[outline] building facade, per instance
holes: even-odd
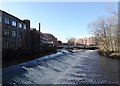
[[[50,45],[57,46],[58,45],[57,40],[57,38],[51,34],[49,33],[43,33],[43,37],[44,37],[46,43]]]
[[[28,44],[30,41],[29,36],[30,30],[29,32],[30,28],[30,21],[28,20],[22,20],[16,17],[1,10],[0,11],[2,14],[1,16],[0,14],[0,22],[2,25],[2,49],[4,50],[8,49],[12,49],[15,50],[19,48],[23,48],[26,49],[30,47],[30,45]]]
[[[48,44],[48,36],[43,33],[41,33],[41,45],[45,45]]]
[[[62,45],[62,41],[58,40],[60,41],[57,41],[57,45],[59,46],[60,45],[61,46]]]
[[[44,33],[40,32],[40,27],[39,30],[36,30],[36,28],[30,28],[30,21],[26,19],[24,20],[22,20],[8,13],[1,10],[0,11],[0,24],[2,27],[0,29],[2,37],[2,50],[5,51],[10,49],[11,50],[16,50],[20,49],[25,50],[32,52],[38,52],[39,54],[40,48],[43,44],[44,45],[48,44],[49,45],[57,46],[57,38],[51,34],[49,33]]]
[[[97,44],[96,38],[93,36],[89,36],[91,37],[78,38],[76,42],[77,45],[83,45],[92,46],[96,46]]]

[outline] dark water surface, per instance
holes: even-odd
[[[47,59],[44,60],[38,59],[28,62],[27,63],[18,65],[3,69],[3,83],[6,84],[118,84],[118,60],[114,59],[106,58],[98,55],[96,51],[92,50],[84,50],[86,51],[81,51],[73,53],[63,53],[66,55],[58,55],[57,57],[51,58],[48,55]]]

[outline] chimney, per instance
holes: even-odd
[[[40,22],[39,25],[39,31],[40,33],[41,26]]]

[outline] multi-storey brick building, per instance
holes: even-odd
[[[15,50],[19,48],[23,48],[26,49],[30,47],[29,43],[30,41],[29,37],[30,33],[30,21],[28,20],[22,20],[16,17],[1,10],[0,11],[1,15],[0,16],[0,23],[2,27],[2,49],[4,50],[8,49],[12,49]]]
[[[43,33],[41,33],[41,45],[45,45],[48,44],[48,36]]]
[[[97,45],[97,41],[96,41],[95,37],[91,36],[90,37],[78,38],[76,42],[77,42],[77,45],[82,45],[95,46]]]
[[[7,50],[13,50],[15,51],[20,49],[21,50],[25,50],[25,52],[24,53],[29,51],[29,53],[32,52],[38,52],[39,54],[40,50],[41,45],[48,44],[52,45],[57,46],[57,38],[55,37],[51,34],[46,33],[42,33],[40,32],[40,28],[39,26],[39,31],[34,28],[30,28],[30,21],[26,19],[27,20],[22,20],[16,17],[1,10],[0,11],[0,24],[2,27],[1,26],[0,30],[2,34],[2,48],[3,52]]]
[[[57,41],[57,45],[60,46],[58,45],[62,45],[62,41],[58,40],[60,41]]]
[[[34,28],[33,30],[30,30],[30,46],[32,47],[30,47],[33,52],[37,52],[39,50],[40,46],[40,32],[38,31]]]
[[[51,34],[49,33],[43,33],[43,38],[44,36],[46,40],[47,39],[46,41],[48,45],[49,44],[55,46],[57,46],[57,38]]]

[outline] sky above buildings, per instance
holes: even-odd
[[[21,2],[17,3],[13,2],[9,3],[1,2],[0,5],[0,9],[9,13],[23,20],[24,19],[29,19],[31,22],[31,28],[35,28],[38,29],[39,25],[40,22],[41,24],[41,31],[44,32],[53,34],[55,36],[60,40],[64,42],[66,42],[67,38],[72,37],[78,37],[92,35],[92,33],[90,29],[88,28],[88,24],[93,21],[97,19],[97,17],[101,16],[105,16],[105,17],[110,15],[111,14],[107,12],[107,8],[108,8],[111,6],[115,9],[117,10],[118,6],[118,3],[113,2],[109,3],[105,2],[68,2]]]

